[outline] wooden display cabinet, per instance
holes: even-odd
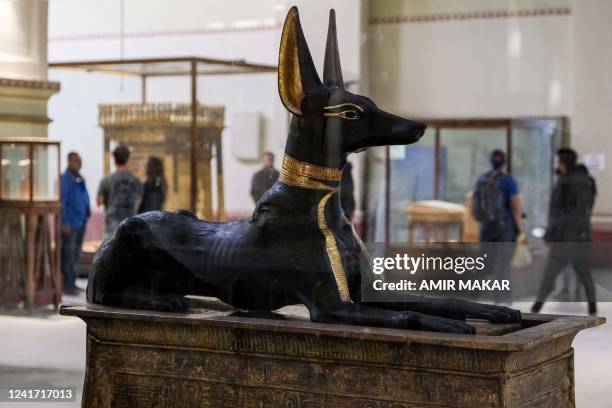
[[[36,305],[53,304],[56,308],[61,300],[62,292],[60,262],[60,143],[46,138],[0,138],[0,308],[14,308],[22,302],[29,312]]]

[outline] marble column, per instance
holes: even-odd
[[[50,121],[47,115],[47,104],[49,97],[60,90],[59,83],[47,81],[47,22],[48,0],[0,0],[0,137],[47,137],[47,126]]]

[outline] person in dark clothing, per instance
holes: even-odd
[[[540,311],[547,297],[554,289],[556,278],[566,265],[572,265],[578,279],[585,289],[588,303],[589,314],[596,314],[596,303],[594,282],[591,275],[588,248],[586,244],[591,241],[591,233],[590,218],[596,194],[596,187],[595,180],[590,176],[586,167],[577,164],[577,154],[573,149],[563,148],[557,152],[557,172],[559,176],[552,193],[550,202],[548,227],[544,239],[549,243],[550,249],[549,257],[542,282],[534,304],[531,310],[535,313]]]
[[[344,212],[345,218],[350,221],[352,218],[355,211],[354,184],[352,174],[352,165],[348,160],[344,168],[343,168],[341,181],[340,186],[340,190],[341,206]]]
[[[80,260],[85,229],[90,213],[90,202],[85,180],[80,174],[82,163],[81,158],[77,152],[70,152],[67,157],[68,165],[66,170],[61,177],[61,234],[62,238],[61,251],[61,269],[63,281],[63,290],[65,294],[77,295],[81,289],[76,286],[76,266]]]
[[[165,201],[167,190],[167,185],[164,173],[163,163],[159,157],[151,156],[148,160],[146,166],[146,174],[147,178],[143,186],[143,196],[142,196],[139,208],[138,213],[142,213],[150,211],[157,211],[162,210]]]
[[[472,212],[474,216],[480,223],[480,243],[503,243],[516,242],[519,236],[523,237],[522,232],[521,201],[517,182],[513,176],[504,172],[503,168],[506,162],[506,154],[500,150],[493,150],[490,156],[491,169],[478,177],[474,191]],[[510,280],[510,264],[514,248],[509,244],[494,244],[486,245],[486,249],[491,268],[487,268],[486,273],[491,273],[498,280]],[[506,291],[496,291],[494,295],[496,303],[511,303],[510,293]]]
[[[262,160],[263,168],[256,172],[253,176],[251,184],[251,189],[250,194],[256,204],[264,193],[274,185],[279,176],[279,172],[274,167],[274,154],[270,152],[264,152],[262,155]]]
[[[570,287],[571,275],[573,271],[572,269],[567,267],[563,269],[562,275],[563,281],[563,286],[559,294],[555,296],[555,300],[562,301],[569,301],[570,297]],[[591,184],[592,182],[592,196],[594,197],[597,195],[596,184],[594,179],[589,173],[587,168],[583,164],[579,164],[575,169],[583,174],[588,176]],[[576,285],[575,289],[575,293],[574,297],[577,302],[580,297],[580,285]],[[594,200],[592,200],[591,211],[594,204]]]

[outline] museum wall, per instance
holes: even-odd
[[[530,14],[518,17],[507,16],[493,17],[481,2],[431,1],[431,7],[424,7],[420,1],[370,2],[370,17],[368,29],[369,76],[370,93],[379,105],[418,117],[468,118],[476,117],[547,116],[567,115],[569,111],[571,15],[561,6],[567,2],[542,2],[546,8],[535,8],[539,2],[510,2],[506,7],[496,4],[496,10],[507,10],[511,3]],[[537,15],[547,11],[551,14]],[[464,3],[461,8],[457,3]]]
[[[332,1],[306,0],[296,2],[283,0],[259,1],[205,2],[212,7],[202,7],[203,2],[191,1],[173,2],[169,0],[146,1],[125,1],[123,57],[127,58],[192,55],[230,59],[236,58],[258,63],[277,64],[281,24],[289,7],[295,3],[299,6],[305,33],[317,66],[322,69],[328,9],[334,6],[338,12],[338,22],[345,79],[353,82],[353,91],[359,87],[361,27],[353,21],[359,21],[361,11],[360,2],[349,0]],[[232,136],[232,117],[235,113],[254,112],[261,114],[264,138],[262,148],[277,153],[276,165],[279,169],[287,130],[288,115],[278,99],[275,74],[245,76],[200,77],[197,96],[204,104],[223,104],[226,108],[226,129],[223,135],[227,214],[240,215],[250,213],[253,205],[249,193],[251,175],[260,167],[258,161],[236,160],[232,154],[231,140],[241,140]],[[140,85],[138,80],[55,70],[50,70],[50,76],[64,84],[63,92],[49,105],[54,122],[50,127],[50,135],[65,141],[63,151],[74,149],[82,152],[85,159],[83,172],[89,183],[92,199],[102,173],[102,131],[97,125],[97,104],[102,103],[131,103],[140,101]],[[49,16],[49,61],[121,58],[119,0],[107,1],[103,3],[90,0],[51,0]],[[189,86],[186,78],[166,78],[159,80],[149,80],[147,96],[150,102],[189,102]],[[362,171],[357,163],[355,173]],[[356,196],[360,197],[358,184]]]
[[[592,172],[599,186],[593,221],[595,227],[608,230],[612,229],[612,191],[608,188],[612,183],[611,155],[612,147],[610,129],[612,129],[612,62],[612,49],[608,46],[612,38],[612,2],[605,0],[577,1],[572,6],[574,22],[573,27],[574,34],[572,47],[573,57],[573,85],[571,126],[572,134],[572,143],[580,153],[600,153],[608,158],[604,171]]]

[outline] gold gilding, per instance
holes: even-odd
[[[343,103],[337,105],[329,106],[325,106],[323,115],[327,117],[339,117],[343,119],[352,120],[356,120],[360,118],[360,112],[363,112],[364,110],[361,106],[351,103]],[[344,110],[337,112],[327,112],[330,110],[337,109],[344,108]]]
[[[361,112],[365,111],[364,110],[361,106],[351,103],[346,102],[348,103],[343,103],[335,105],[330,106],[326,106],[322,109],[326,110],[335,109],[345,107],[351,107],[355,108]]]
[[[287,167],[282,167],[279,178],[279,181],[285,184],[295,187],[311,189],[317,190],[332,191],[337,191],[338,187],[331,186],[319,181],[313,179],[305,175],[297,173],[286,168]]]
[[[340,297],[342,301],[350,301],[350,295],[348,287],[347,280],[335,237],[325,221],[325,206],[329,199],[338,191],[339,187],[326,184],[318,180],[324,180],[338,182],[341,177],[341,170],[337,169],[318,166],[297,160],[285,155],[283,161],[279,181],[290,186],[318,190],[329,191],[319,202],[317,209],[317,219],[319,228],[325,239],[325,243],[326,251],[330,264],[339,292]]]
[[[301,81],[301,76],[297,41],[298,41],[299,20],[297,10],[291,9],[284,24],[281,40],[279,53],[278,76],[278,86],[281,99],[286,108],[294,114],[301,115],[301,102],[305,95]]]
[[[324,235],[326,250],[331,267],[339,292],[340,297],[342,301],[351,301],[346,277],[337,243],[332,231],[329,228],[325,219],[325,206],[328,201],[336,191],[330,191],[321,199],[318,205],[317,212],[318,222],[319,228]]]
[[[342,171],[339,169],[319,166],[312,164],[300,161],[289,156],[286,153],[283,158],[282,168],[287,169],[298,174],[322,180],[335,181],[340,181],[342,176]]]

